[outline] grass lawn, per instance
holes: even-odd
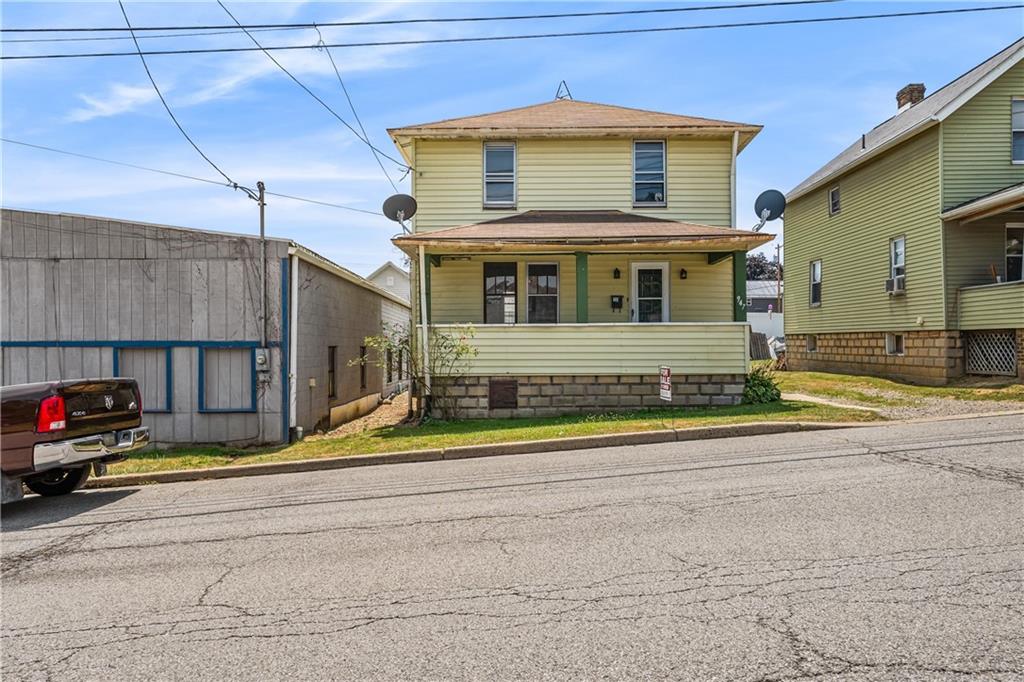
[[[777,403],[693,410],[659,409],[600,415],[578,415],[548,418],[467,420],[448,422],[430,422],[422,425],[385,427],[337,438],[313,436],[293,445],[253,449],[236,449],[221,447],[194,447],[166,450],[154,450],[132,455],[127,461],[110,465],[110,475],[180,469],[216,467],[232,464],[248,464],[339,456],[557,438],[765,421],[872,421],[880,418],[870,412],[825,406],[802,402],[781,401]]]
[[[1024,403],[1024,385],[1014,384],[983,386],[964,386],[932,387],[916,385],[875,377],[813,372],[788,371],[776,373],[776,377],[783,392],[817,396],[881,407],[912,405],[924,398],[943,398],[959,400],[1002,401],[1016,401]]]

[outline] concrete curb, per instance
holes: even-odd
[[[757,422],[751,423],[625,433],[508,443],[460,446],[449,448],[321,458],[281,462],[119,475],[89,479],[85,488],[109,488],[141,485],[155,483],[165,483],[304,472],[390,464],[409,463],[538,453],[631,445],[649,444],[776,434],[803,431],[829,430],[877,425],[877,422]]]

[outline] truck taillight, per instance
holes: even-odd
[[[134,389],[138,410],[140,417],[143,413],[143,404],[141,391],[136,383]]]
[[[66,429],[66,419],[65,402],[63,396],[48,396],[41,401],[38,412],[36,430],[39,434]]]

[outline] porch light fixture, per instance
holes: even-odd
[[[687,279],[687,272],[685,268],[681,268],[679,272],[679,276],[681,280],[683,280]]]
[[[620,279],[621,277],[621,273],[619,269],[614,267],[613,272],[613,278],[616,279]]]

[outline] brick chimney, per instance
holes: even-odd
[[[899,111],[902,110],[908,106],[916,104],[923,100],[926,89],[924,83],[911,83],[899,90],[896,96]]]

